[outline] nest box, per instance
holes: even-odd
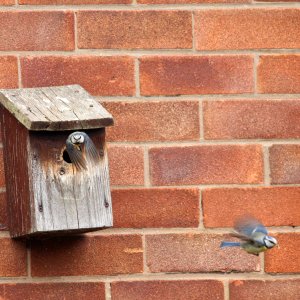
[[[1,121],[8,213],[10,233],[12,237],[28,237],[42,235],[46,236],[85,232],[112,226],[112,208],[110,191],[108,162],[105,141],[105,127],[113,124],[113,118],[105,109],[82,88],[76,84],[71,86],[5,90],[0,90]]]

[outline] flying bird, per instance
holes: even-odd
[[[96,164],[99,160],[99,155],[95,146],[93,142],[87,134],[83,132],[74,132],[69,135],[66,141],[66,149],[71,161],[75,166],[77,170],[87,170],[89,166],[91,167]]]
[[[223,241],[220,246],[221,248],[226,247],[240,247],[250,254],[259,255],[259,253],[267,250],[272,248],[278,244],[276,239],[273,237],[268,235],[268,232],[264,225],[262,224],[254,218],[249,216],[245,216],[238,220],[235,224],[234,228],[236,232],[231,234],[231,236],[239,238],[242,241],[238,242]]]

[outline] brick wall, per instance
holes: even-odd
[[[79,83],[100,100],[115,118],[115,127],[108,130],[110,166],[115,228],[78,237],[61,238],[26,243],[11,240],[6,230],[5,189],[2,160],[0,166],[0,223],[5,225],[0,234],[0,299],[98,299],[102,300],[175,299],[242,300],[246,299],[300,300],[300,29],[300,4],[288,0],[264,2],[245,0],[0,0],[0,88],[30,87]],[[263,221],[278,239],[280,246],[259,257],[249,255],[238,249],[219,250],[219,245],[229,232],[235,218],[245,212],[250,213]]]

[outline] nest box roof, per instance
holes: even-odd
[[[99,128],[113,125],[113,118],[100,104],[79,85],[72,85],[68,86],[33,88],[6,90],[0,90],[0,103],[21,123],[30,130],[45,130],[49,131],[62,130],[73,130]]]

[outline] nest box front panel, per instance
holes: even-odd
[[[29,174],[30,185],[32,189],[31,199],[32,209],[32,233],[54,231],[71,231],[75,230],[88,231],[88,229],[94,229],[112,226],[112,213],[107,154],[105,144],[105,129],[89,130],[86,132],[95,145],[99,159],[98,163],[88,165],[86,168],[79,168],[71,162],[69,155],[66,148],[66,140],[71,132],[30,132],[29,145]]]

